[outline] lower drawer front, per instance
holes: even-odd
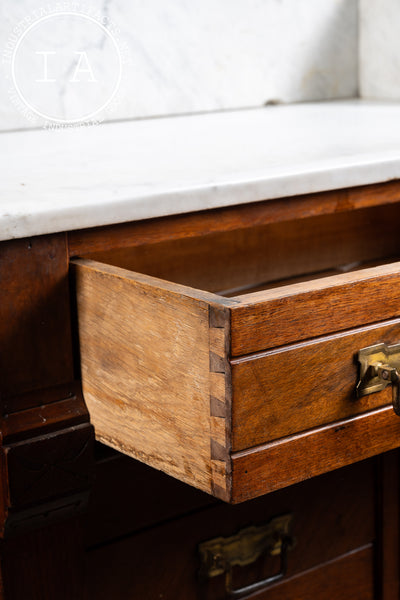
[[[102,547],[97,533],[97,547],[89,552],[89,597],[98,600],[137,598],[172,600],[224,600],[229,597],[225,588],[224,574],[208,577],[202,574],[199,550],[200,544],[218,537],[229,537],[250,526],[258,526],[283,514],[290,515],[293,544],[287,555],[287,575],[279,582],[260,591],[256,598],[298,598],[336,600],[366,600],[373,597],[373,547],[375,531],[374,460],[364,462],[300,484],[239,506],[228,506],[220,503],[191,514],[122,538],[114,542],[110,540]],[[271,557],[267,552],[246,566],[233,567],[233,587],[238,588],[254,583],[277,572],[279,565],[279,557]],[[110,496],[111,505],[107,511],[118,510],[118,495]],[[140,496],[146,492],[139,490],[135,492],[135,501],[141,504]],[[155,479],[157,474],[148,474]]]
[[[336,599],[347,600],[373,600],[374,596],[373,573],[373,546],[367,546],[352,553],[339,558],[327,564],[318,567],[285,582],[252,596],[254,600],[311,600],[332,600]]]

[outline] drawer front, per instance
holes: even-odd
[[[256,596],[257,600],[298,600],[310,600],[314,598],[321,600],[331,600],[335,599],[348,600],[374,600],[374,585],[373,574],[374,556],[372,544],[335,560],[327,564],[320,566],[280,584],[276,584],[271,588]]]
[[[400,262],[230,298],[172,283],[87,259],[77,259],[75,265],[83,392],[99,440],[117,449],[226,501],[239,502],[400,446],[400,420],[390,407],[390,388],[357,400],[354,393],[358,369],[355,358],[360,348],[381,342],[392,344],[400,341]]]
[[[232,483],[231,498],[233,502],[242,502],[250,499],[316,476],[399,447],[400,425],[399,418],[395,415],[391,407],[385,407],[379,410],[321,427],[268,444],[232,454]]]
[[[237,297],[238,304],[232,309],[231,334],[231,354],[235,357],[323,335],[389,319],[400,315],[400,262],[389,264],[294,284]]]
[[[201,571],[200,544],[219,537],[227,538],[250,526],[258,527],[284,514],[291,515],[291,534],[295,542],[287,556],[287,573],[280,583],[260,591],[260,597],[317,598],[322,597],[348,600],[373,598],[371,592],[374,581],[372,557],[375,534],[375,461],[372,460],[329,474],[239,506],[229,506],[219,503],[137,532],[133,535],[125,535],[103,545],[99,545],[89,552],[89,597],[98,599],[159,598],[166,600],[191,600],[197,598],[205,600],[224,600],[230,597],[225,590],[225,574],[208,577]],[[271,557],[267,552],[248,565],[235,567],[233,582],[235,587],[243,587],[275,573],[279,567],[279,557]],[[118,496],[114,495],[107,510],[107,514],[119,509]],[[323,579],[326,586],[331,584],[337,595],[323,596]],[[146,489],[135,490],[135,501],[141,505]],[[157,487],[163,496],[164,486],[159,482]],[[278,596],[279,589],[286,595]],[[157,482],[157,472],[153,476]]]
[[[349,331],[232,360],[232,450],[238,451],[334,422],[390,404],[392,400],[391,386],[380,392],[357,398],[355,389],[359,370],[357,355],[360,349],[381,342],[391,345],[400,341],[400,318],[385,323]]]

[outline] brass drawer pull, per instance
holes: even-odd
[[[388,385],[392,384],[392,401],[394,412],[400,417],[400,344],[390,346],[383,343],[365,348],[359,351],[358,356],[358,360],[360,364],[360,377],[356,389],[358,398],[385,389]]]
[[[287,569],[287,551],[293,547],[294,543],[290,534],[292,515],[288,514],[275,518],[264,525],[248,527],[240,531],[235,535],[227,538],[219,537],[200,544],[199,549],[201,561],[201,573],[204,578],[211,578],[225,573],[225,588],[228,597],[237,599],[260,590],[283,578]],[[255,562],[260,556],[267,553],[273,556],[280,556],[280,567],[279,572],[262,580],[240,588],[234,588],[232,570],[235,565],[245,566]]]

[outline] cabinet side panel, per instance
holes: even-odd
[[[213,484],[211,453],[209,305],[206,301],[183,294],[181,288],[175,292],[171,287],[142,276],[137,277],[123,270],[82,260],[75,264],[83,392],[98,439],[122,452],[208,492],[212,492]]]
[[[68,292],[68,268],[66,239],[64,233],[46,236],[2,242],[0,246],[0,282],[1,290],[0,313],[0,353],[1,375],[0,389],[2,399],[16,398],[8,404],[7,411],[14,411],[20,409],[20,403],[17,397],[35,390],[41,390],[73,381],[73,374]]]

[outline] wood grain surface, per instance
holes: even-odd
[[[1,374],[0,391],[3,398],[16,397],[24,393],[69,382],[74,379],[70,322],[67,245],[65,233],[46,236],[2,242],[0,246],[0,283],[2,291],[0,306],[0,354]]]
[[[85,574],[85,551],[83,535],[84,519],[76,517],[67,521],[60,519],[61,523],[47,527],[43,527],[28,533],[24,536],[15,536],[4,543],[1,559],[2,579],[0,586],[0,600],[58,600],[88,600],[84,590]]]
[[[374,588],[373,567],[374,557],[373,544],[363,548],[294,577],[286,581],[268,588],[261,592],[253,595],[251,599],[258,600],[309,600],[317,599],[321,600],[374,600]]]
[[[0,282],[2,294],[0,304],[0,535],[0,597],[5,600],[54,600],[81,600],[84,595],[84,553],[82,523],[77,515],[83,512],[87,504],[93,466],[93,451],[94,435],[83,399],[79,380],[75,381],[73,349],[71,330],[67,240],[66,234],[60,233],[25,239],[3,241],[0,245]]]
[[[397,226],[400,216],[400,203],[388,207],[383,211],[380,206],[359,210],[356,218],[349,212],[321,215],[298,221],[286,221],[230,231],[217,232],[203,236],[185,238],[94,253],[89,258],[177,283],[226,295],[234,295],[232,290],[238,290],[298,276],[303,276],[345,265],[400,255],[400,245]]]
[[[397,447],[400,422],[379,410],[380,406],[390,403],[390,389],[357,401],[353,397],[357,378],[356,353],[363,347],[382,341],[394,343],[398,340],[399,320],[337,334],[330,337],[232,360],[232,381],[228,359],[231,316],[233,336],[236,308],[228,299],[86,259],[79,259],[73,262],[76,272],[83,387],[85,397],[99,440],[115,448],[224,500],[238,502]],[[295,327],[298,314],[308,303],[299,304],[299,298],[310,298],[319,287],[328,297],[319,295],[308,318],[316,320],[307,331],[308,337],[321,329],[344,328],[343,322],[329,321],[329,312],[339,291],[343,300],[343,318],[352,323],[356,320],[346,301],[346,290],[364,316],[371,297],[371,281],[377,285],[378,305],[393,310],[393,299],[384,296],[385,290],[398,276],[399,263],[308,283],[304,292],[297,290],[301,283],[281,290],[293,304],[291,310],[292,322],[283,321],[277,335],[302,337],[302,331]],[[264,332],[263,346],[277,341],[261,327],[246,330],[248,334]],[[369,294],[360,301],[357,286],[366,282]],[[374,443],[365,445],[360,441],[364,432]],[[259,305],[250,302],[249,307],[257,317]],[[321,443],[325,453],[312,455]],[[382,434],[389,418],[388,436]],[[362,412],[363,420],[353,417]],[[260,445],[278,438],[278,442]],[[342,447],[336,447],[340,436]],[[290,454],[290,465],[284,465]]]
[[[192,511],[160,523],[155,527],[143,529],[137,528],[132,535],[120,537],[91,549],[88,554],[89,570],[89,596],[97,600],[135,598],[163,598],[167,600],[186,600],[196,598],[207,600],[222,600],[225,596],[223,575],[205,581],[199,574],[200,564],[197,548],[199,543],[220,536],[228,537],[247,526],[262,524],[281,514],[290,513],[293,519],[292,532],[297,544],[289,551],[287,579],[292,578],[319,565],[324,565],[339,557],[371,543],[375,535],[374,506],[374,475],[375,461],[371,460],[340,470],[240,505],[230,506],[219,502],[196,512]],[[268,557],[252,565],[235,569],[235,585],[245,585],[274,572],[279,565],[279,559]],[[117,496],[125,507],[122,513],[110,491],[108,495],[108,508],[104,504],[105,514],[117,520],[117,512],[130,523],[135,516],[128,502]],[[133,483],[128,488],[131,499],[140,511],[148,496],[146,484],[137,489]],[[149,471],[145,483],[158,490],[158,495],[164,496],[165,484]],[[351,586],[352,574],[343,570],[346,575],[346,586]],[[372,564],[367,577],[369,583],[372,576]],[[355,585],[359,583],[358,575],[354,574]],[[156,504],[158,498],[154,497],[149,501]],[[96,531],[97,539],[102,535],[102,531]],[[295,588],[292,584],[291,589],[296,599]],[[164,509],[158,506],[154,513]],[[136,520],[140,523],[140,516],[136,514]],[[118,485],[123,489],[122,479]],[[144,507],[146,517],[149,511]]]
[[[231,324],[231,356],[238,356],[319,336],[400,316],[400,261],[390,264],[295,284],[283,287],[236,297],[240,304],[232,305]]]
[[[234,451],[240,450],[368,411],[392,402],[392,393],[390,385],[386,390],[356,399],[355,390],[359,375],[359,366],[357,362],[357,353],[362,348],[382,342],[390,344],[400,343],[400,318],[388,322],[284,347],[266,352],[232,360],[232,387],[233,391],[232,410],[232,447]]]
[[[400,464],[398,451],[391,451],[377,458],[376,479],[376,555],[377,559],[376,563],[377,571],[376,576],[378,597],[384,600],[397,600],[400,596],[399,567],[400,557],[400,541],[399,537],[400,525],[400,515],[399,511],[400,501]]]
[[[98,439],[115,448],[203,490],[227,497],[227,472],[226,431],[224,418],[220,428],[214,421],[220,417],[211,417],[210,380],[219,374],[224,378],[226,361],[224,336],[225,328],[210,328],[209,309],[214,296],[205,294],[190,295],[190,289],[171,285],[148,277],[130,274],[121,269],[78,259],[75,263],[83,390],[84,395]],[[225,401],[224,385],[216,387],[222,390],[221,402]],[[224,306],[214,306],[217,310],[222,311]]]
[[[330,191],[236,206],[185,214],[102,227],[73,231],[68,234],[69,256],[81,256],[117,248],[122,248],[171,240],[208,235],[214,232],[230,231],[240,228],[252,228],[260,225],[307,218],[327,214],[357,211],[363,208],[378,206],[385,206],[400,202],[400,181],[393,181],[385,183]]]
[[[400,443],[400,420],[391,407],[382,408],[319,428],[251,449],[232,454],[232,502],[241,502],[315,476],[399,447]]]
[[[400,244],[397,232],[400,204],[393,204],[384,211],[379,207],[360,208],[356,218],[349,212],[320,215],[298,221],[285,221],[247,228],[209,233],[203,236],[179,238],[146,245],[118,248],[90,255],[102,262],[194,288],[228,296],[225,305],[231,309],[231,355],[235,357],[347,329],[389,319],[400,315],[400,301],[396,294],[400,275],[400,263],[396,262],[400,249]],[[330,269],[337,269],[341,264],[345,271],[336,275],[326,276]],[[362,261],[375,261],[376,266],[359,269]],[[287,279],[301,277],[302,281],[291,284]],[[246,294],[247,289],[258,289],[264,287],[270,288]]]

